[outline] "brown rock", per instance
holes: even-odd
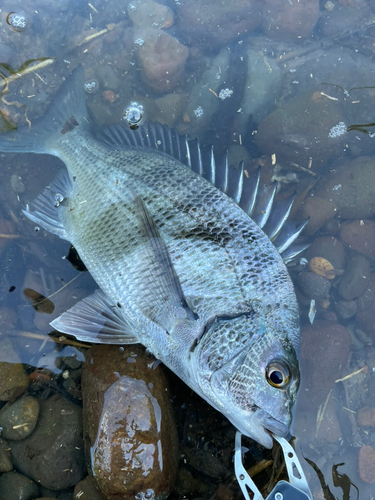
[[[185,63],[189,53],[188,48],[171,35],[161,30],[153,28],[139,30],[135,32],[134,38],[137,48],[137,54],[142,70],[141,75],[146,84],[158,92],[166,92],[176,87],[184,71]]]
[[[358,456],[358,466],[360,477],[364,482],[371,484],[375,482],[375,450],[371,446],[365,445],[360,448]]]
[[[125,346],[123,352],[116,346],[94,346],[88,351],[82,377],[84,416],[84,432],[87,461],[92,460],[91,467],[99,488],[107,500],[116,500],[123,497],[132,498],[139,493],[145,493],[150,489],[158,499],[165,498],[172,489],[176,474],[178,458],[177,435],[166,382],[161,365],[154,369],[154,361],[146,356],[144,348],[138,345]]]
[[[328,442],[333,443],[341,438],[342,434],[339,420],[337,414],[337,409],[335,401],[330,398],[330,399],[327,405],[317,432],[316,439],[324,443]]]
[[[328,200],[314,196],[308,198],[304,201],[298,214],[298,220],[305,220],[310,217],[309,222],[304,230],[304,233],[309,235],[313,234],[319,230],[325,223],[337,215],[337,208],[335,204],[328,201]]]
[[[188,43],[192,45],[206,46],[211,51],[216,47],[223,47],[226,43],[243,35],[248,34],[260,25],[261,21],[261,7],[257,0],[233,0],[230,2],[217,2],[217,0],[195,0],[193,4],[189,2],[180,2],[178,9],[178,23],[180,29]]]
[[[263,29],[268,38],[275,38],[284,42],[287,40],[296,41],[311,37],[314,28],[319,18],[320,13],[319,4],[319,0],[311,0],[303,2],[281,2],[278,0],[263,0]]]
[[[359,327],[363,330],[369,335],[375,338],[375,276],[374,272],[371,276],[370,281],[365,291],[357,300],[357,312],[356,317]]]
[[[302,381],[300,390],[299,405],[305,411],[317,408],[325,399],[329,391],[335,385],[335,380],[341,376],[342,367],[347,361],[349,356],[351,341],[350,335],[346,328],[339,324],[333,321],[317,321],[310,325],[306,325],[302,327],[301,336],[301,363]]]
[[[139,28],[152,27],[163,28],[167,28],[173,25],[174,21],[173,11],[168,6],[158,3],[153,0],[132,0],[127,7],[128,14],[134,25]]]
[[[25,392],[29,384],[29,379],[23,366],[20,362],[20,359],[13,348],[11,340],[7,338],[0,342],[0,401],[10,401],[15,399],[20,395]]]
[[[309,260],[315,257],[321,257],[326,259],[333,265],[334,269],[339,270],[346,268],[346,254],[345,249],[343,245],[340,241],[335,238],[331,236],[322,236],[315,239],[311,246],[310,245],[304,254],[304,257]]]
[[[340,228],[339,237],[340,241],[346,244],[352,249],[357,251],[371,258],[375,258],[375,221],[366,219],[349,222],[345,222]]]
[[[374,408],[366,406],[360,409],[357,413],[357,419],[358,425],[366,427],[375,427],[375,408]]]

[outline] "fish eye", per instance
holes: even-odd
[[[272,386],[276,388],[285,388],[289,384],[291,376],[291,372],[289,367],[287,363],[281,360],[273,360],[267,365],[266,372],[266,378],[268,383]]]

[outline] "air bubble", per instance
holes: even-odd
[[[201,106],[197,106],[199,107],[194,110],[195,117],[196,116],[198,118],[202,116],[203,114],[203,108]]]
[[[123,119],[127,122],[129,126],[132,130],[136,130],[140,124],[142,120],[144,111],[143,106],[139,104],[136,102],[131,102],[129,106],[124,110],[123,115]]]
[[[84,82],[84,89],[86,93],[90,94],[94,94],[98,92],[99,88],[99,84],[97,80],[95,79],[90,79]]]
[[[7,15],[6,20],[10,27],[15,31],[20,32],[25,30],[27,26],[26,18],[24,14],[22,13],[12,12]]]
[[[219,98],[222,100],[226,100],[225,99],[232,96],[233,92],[233,90],[231,90],[227,88],[228,89],[224,89],[220,90],[219,94]]]
[[[135,40],[134,43],[140,46],[141,46],[145,43],[143,39],[141,38],[139,38]]]
[[[60,193],[56,193],[54,199],[55,197],[55,201],[54,205],[57,209],[60,205],[64,200],[64,198],[62,194]]]

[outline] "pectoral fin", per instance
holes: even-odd
[[[188,305],[186,300],[178,277],[173,266],[167,247],[151,215],[142,199],[138,195],[134,199],[140,232],[140,260],[143,264],[139,270],[140,280],[143,284],[142,299],[139,308],[148,318],[162,326],[165,330],[170,331],[175,323],[180,320],[195,320],[196,317]]]
[[[79,302],[59,317],[50,323],[53,328],[60,332],[74,336],[79,340],[84,342],[110,344],[133,344],[139,342],[136,332],[131,320],[127,318],[122,311],[116,305],[112,305],[104,293],[100,290],[96,290],[93,294],[87,297]]]

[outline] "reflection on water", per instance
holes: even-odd
[[[84,65],[86,98],[94,128],[125,119],[132,129],[145,119],[167,124],[221,153],[228,149],[231,165],[244,160],[247,173],[261,166],[263,183],[279,180],[279,200],[298,192],[291,216],[295,220],[311,219],[303,235],[313,245],[290,268],[301,310],[303,383],[295,419],[296,450],[315,470],[305,467],[315,498],[348,498],[351,483],[359,489],[359,498],[372,498],[375,479],[375,272],[375,162],[373,158],[375,9],[371,0],[346,0],[295,2],[240,0],[233,3],[202,0],[60,1],[38,0],[19,2],[2,0],[0,14],[0,131],[28,125],[42,116],[68,74],[79,64]],[[68,412],[71,425],[80,426],[80,381],[83,346],[66,346],[64,337],[57,344],[48,337],[50,322],[97,287],[68,244],[26,220],[22,211],[65,166],[53,156],[0,153],[0,407],[5,411],[18,396],[23,416],[26,408],[34,419],[36,410],[44,426],[61,424],[60,441],[82,449],[77,433],[68,441],[65,421],[56,413],[56,423],[47,419],[51,394],[61,413]],[[231,461],[234,433],[230,425],[171,376],[182,458],[174,495],[228,500],[239,495]],[[31,495],[58,496],[58,489],[73,499],[73,486],[86,474],[81,454],[64,455],[58,463],[54,454],[43,469],[37,459],[21,462],[22,444],[44,431],[38,429],[17,439],[3,431],[0,450],[5,450],[0,465],[0,497],[15,491],[21,477],[8,474],[14,468],[35,481]],[[282,477],[278,458],[249,443],[250,449],[245,455],[248,467],[263,463],[258,477],[265,486],[272,477]],[[90,487],[89,481],[76,488],[74,498],[85,498]],[[18,426],[14,411],[1,427]],[[52,446],[43,448],[33,441],[33,449],[48,454]],[[314,300],[316,312],[313,324],[308,323]],[[34,403],[25,404],[26,390]],[[357,496],[353,485],[350,498]]]

